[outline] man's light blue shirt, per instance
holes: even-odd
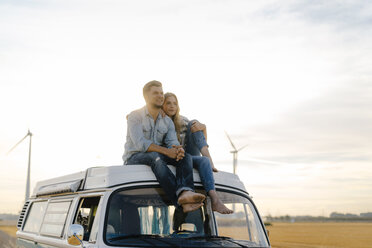
[[[134,154],[140,152],[146,152],[151,144],[155,144],[160,146],[164,146],[170,148],[174,145],[179,145],[173,121],[167,116],[163,117],[159,112],[156,122],[154,120],[152,116],[150,115],[146,106],[142,108],[134,111],[130,113],[127,117],[127,133],[125,147],[125,151],[123,157],[122,156],[125,165],[126,161]]]

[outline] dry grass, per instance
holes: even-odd
[[[218,228],[218,232],[220,236],[232,237],[236,239],[248,240],[250,239],[247,231],[244,229],[236,227],[223,226],[219,226]]]
[[[2,231],[6,233],[12,237],[16,237],[17,228],[15,223],[17,222],[11,221],[0,221],[0,231]]]
[[[273,226],[266,227],[269,231],[269,237],[273,248],[350,248],[372,248],[372,223],[273,223]]]

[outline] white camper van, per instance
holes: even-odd
[[[18,221],[17,242],[17,247],[171,247],[270,247],[268,236],[263,223],[251,198],[245,189],[243,184],[236,175],[224,172],[214,173],[216,190],[220,198],[229,208],[234,210],[234,214],[224,215],[212,211],[208,196],[203,207],[193,212],[185,214],[179,209],[174,207],[160,187],[150,167],[145,165],[129,165],[125,166],[95,167],[78,173],[38,182],[32,196],[25,204]],[[205,193],[198,174],[194,169],[195,190],[200,193]],[[169,166],[174,173],[175,168]]]

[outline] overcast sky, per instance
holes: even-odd
[[[179,98],[182,114],[191,119],[198,119],[207,125],[209,146],[218,169],[232,172],[231,146],[223,131],[228,132],[237,147],[249,144],[239,155],[238,174],[257,204],[262,215],[306,215],[329,215],[332,211],[358,213],[372,211],[372,66],[372,4],[365,1],[158,1],[116,1],[69,0],[12,1],[0,0],[0,212],[17,213],[23,205],[28,151],[28,142],[24,142],[7,156],[6,152],[26,134],[29,127],[34,134],[31,177],[32,189],[37,181],[84,170],[92,166],[120,165],[126,134],[125,114],[143,106],[142,87],[147,82],[154,79],[163,82],[164,90],[176,93]]]

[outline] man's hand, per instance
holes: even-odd
[[[183,146],[179,146],[173,145],[171,149],[166,147],[155,145],[156,144],[151,144],[147,150],[147,152],[157,152],[162,154],[172,159],[174,159],[177,161],[181,160],[185,156],[185,152],[182,147]]]
[[[206,125],[201,123],[197,121],[194,121],[192,124],[190,129],[192,133],[194,133],[198,131],[202,131],[206,129]]]
[[[182,160],[184,158],[185,154],[185,152],[183,148],[181,147],[183,146],[179,146],[173,145],[172,147],[176,149],[177,149],[177,154],[176,161]]]
[[[178,159],[178,150],[174,145],[172,148],[168,148],[166,156],[170,157],[168,158],[176,159],[178,162],[177,157]]]

